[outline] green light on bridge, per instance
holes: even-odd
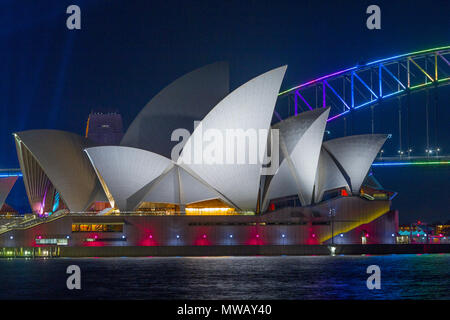
[[[420,161],[416,162],[389,162],[373,163],[372,166],[402,166],[421,165],[419,166],[429,165],[433,166],[440,165],[450,165],[450,161]]]

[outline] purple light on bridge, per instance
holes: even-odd
[[[297,89],[296,94],[297,96],[301,98],[303,102],[307,105],[310,110],[314,110],[313,109],[305,99],[300,93]],[[295,103],[295,115],[297,115],[297,111],[298,103],[296,98]]]
[[[327,81],[335,77],[348,73],[352,73],[352,102],[351,109],[357,109],[375,103],[381,98],[388,98],[396,95],[407,89],[407,87],[411,90],[419,88],[435,83],[442,83],[450,80],[450,77],[446,78],[438,79],[438,75],[437,70],[435,80],[415,62],[412,58],[419,58],[423,56],[433,54],[437,57],[441,58],[447,65],[450,65],[449,61],[443,55],[449,53],[450,46],[441,47],[412,52],[405,54],[397,55],[382,59],[380,59],[325,75],[286,90],[279,93],[279,96],[284,95],[292,91],[296,90],[296,108],[297,106],[297,97],[300,97],[311,110],[310,106],[300,92],[300,89],[322,82],[322,107],[326,107],[326,90],[325,86],[328,86],[337,96],[346,107],[348,107],[347,103],[334,90]],[[412,87],[407,86],[400,81],[384,64],[397,59],[407,59],[417,66],[427,77],[430,81],[429,83],[421,84]],[[378,68],[378,87],[379,93],[375,94],[374,89],[366,84],[355,72],[366,69],[370,67]],[[353,87],[353,79],[354,75],[371,94],[371,100],[363,103],[359,105],[355,105]],[[382,74],[382,68],[394,80],[396,81],[403,90],[387,94],[383,97]],[[345,111],[330,118],[326,121],[331,121],[349,112]],[[372,96],[376,98],[373,101]]]
[[[291,91],[308,86],[321,81],[328,78],[339,75],[346,72],[351,71],[357,68],[358,67],[353,67],[351,68],[350,68],[335,72],[336,73],[329,74],[321,77],[302,84],[298,86],[292,88],[279,93],[279,95],[282,95]]]

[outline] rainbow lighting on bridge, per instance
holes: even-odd
[[[373,163],[372,165],[373,167],[380,166],[429,166],[446,165],[450,165],[450,161],[424,161],[408,162],[405,161],[401,162],[383,162]]]
[[[279,98],[287,97],[289,102],[293,100],[295,115],[303,111],[321,107],[331,107],[329,121],[339,118],[353,111],[367,106],[374,105],[385,99],[410,93],[429,87],[447,85],[450,80],[450,61],[450,46],[441,47],[407,53],[356,65],[356,66],[332,73],[304,83],[283,91],[279,93]],[[282,118],[277,109],[274,114],[281,122]]]

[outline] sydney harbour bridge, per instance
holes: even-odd
[[[274,118],[275,122],[304,111],[311,110],[315,108],[331,107],[328,123],[342,122],[340,136],[354,133],[352,129],[355,115],[366,112],[365,133],[375,133],[375,124],[383,120],[383,115],[376,118],[375,113],[377,108],[388,106],[397,108],[396,123],[389,128],[391,141],[388,143],[397,145],[393,154],[386,154],[383,149],[373,166],[440,165],[450,165],[450,154],[441,147],[446,138],[445,133],[449,125],[439,118],[439,109],[447,106],[449,102],[438,98],[450,83],[450,46],[445,46],[389,57],[366,63],[361,63],[349,68],[337,71],[306,82],[280,92]],[[419,129],[412,126],[412,117],[417,116],[411,108],[411,102],[420,94],[425,94],[425,103],[421,107],[424,115],[421,129],[425,138],[423,142],[418,143],[411,138],[411,131]]]

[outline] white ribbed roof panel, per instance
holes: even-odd
[[[200,130],[198,126],[189,139],[179,159],[178,163],[192,171],[216,190],[225,196],[238,208],[244,210],[256,210],[262,163],[246,164],[218,164],[196,163],[192,161],[190,155],[198,154],[207,147],[208,143],[203,142],[203,133],[211,129],[225,137],[229,129],[252,130],[269,129],[279,90],[287,67],[283,66],[263,74],[249,81],[231,93],[215,106],[202,121]],[[223,152],[225,156],[230,151],[225,148]],[[192,147],[192,153],[186,150]],[[251,155],[246,155],[247,159]]]
[[[295,175],[295,179],[298,185],[298,194],[302,205],[310,205],[312,201],[313,192],[320,151],[326,124],[330,109],[317,109],[303,113],[282,123],[280,132],[281,140],[281,146],[287,147],[284,151],[286,160],[291,167]],[[305,127],[309,125],[305,131]]]
[[[229,93],[229,70],[228,63],[224,62],[217,62],[195,70],[179,78],[170,84],[161,91],[153,98],[147,104],[140,112],[131,124],[121,141],[121,145],[139,148],[154,152],[170,158],[172,149],[178,142],[171,142],[171,134],[175,129],[182,128],[192,131],[194,122],[202,120],[210,110]]]
[[[273,129],[278,129],[289,154],[291,154],[294,150],[303,136],[311,127],[315,121],[319,119],[319,117],[324,116],[324,113],[329,114],[329,109],[322,108],[318,108],[313,110],[300,113],[296,116],[291,117],[284,120],[272,126]]]
[[[17,176],[13,176],[9,177],[4,177],[0,178],[0,210],[4,204],[6,199],[14,185],[17,179]]]
[[[267,207],[269,204],[270,200],[284,197],[294,195],[298,195],[298,187],[296,182],[292,171],[287,162],[288,161],[283,161],[280,166],[276,173],[272,178],[269,185],[267,190],[264,199],[262,207],[262,211],[266,211]]]
[[[197,179],[185,170],[179,166],[180,181],[181,193],[182,204],[187,204],[213,199],[221,199],[227,202],[221,195],[209,186],[202,182]]]
[[[154,181],[153,185],[150,187],[148,192],[141,202],[152,202],[163,203],[180,204],[179,183],[178,167],[174,166],[169,171]]]
[[[336,164],[326,150],[322,147],[320,154],[318,168],[316,177],[315,192],[315,201],[319,202],[322,200],[323,196],[326,191],[335,189],[343,187],[350,191],[350,188],[346,180]]]
[[[174,204],[186,205],[191,203],[215,199],[220,199],[226,202],[228,201],[212,188],[177,165],[174,166],[165,171],[161,176],[157,178],[128,198],[128,208],[136,208],[143,202],[171,203]]]
[[[273,126],[273,129],[280,129],[280,150],[282,161],[280,168],[270,183],[264,202],[264,209],[270,199],[297,194],[303,206],[311,204],[318,161],[329,109],[318,108],[311,111],[304,112],[294,117],[289,118]],[[292,194],[292,187],[295,183],[296,191]]]
[[[368,134],[366,135],[356,135],[330,140],[323,143],[323,146],[344,170],[346,175],[350,178],[351,189],[354,194],[359,193],[360,188],[374,160],[387,138],[387,134]]]
[[[117,146],[103,146],[99,147],[89,148],[86,151],[92,164],[96,169],[100,179],[103,180],[107,188],[106,193],[110,193],[114,200],[116,207],[123,211],[135,209],[127,207],[127,199],[152,181],[157,178],[172,164],[171,160],[157,154],[144,150],[134,148]]]
[[[30,130],[28,131],[15,133],[17,152],[29,198],[31,190],[27,186],[32,185],[31,180],[37,179],[38,169],[29,166],[30,162],[23,159],[23,148],[27,148],[53,185],[60,193],[65,203],[71,211],[84,211],[91,203],[94,193],[97,193],[98,181],[97,177],[83,149],[88,146],[88,141],[80,136],[69,132],[54,130]]]

